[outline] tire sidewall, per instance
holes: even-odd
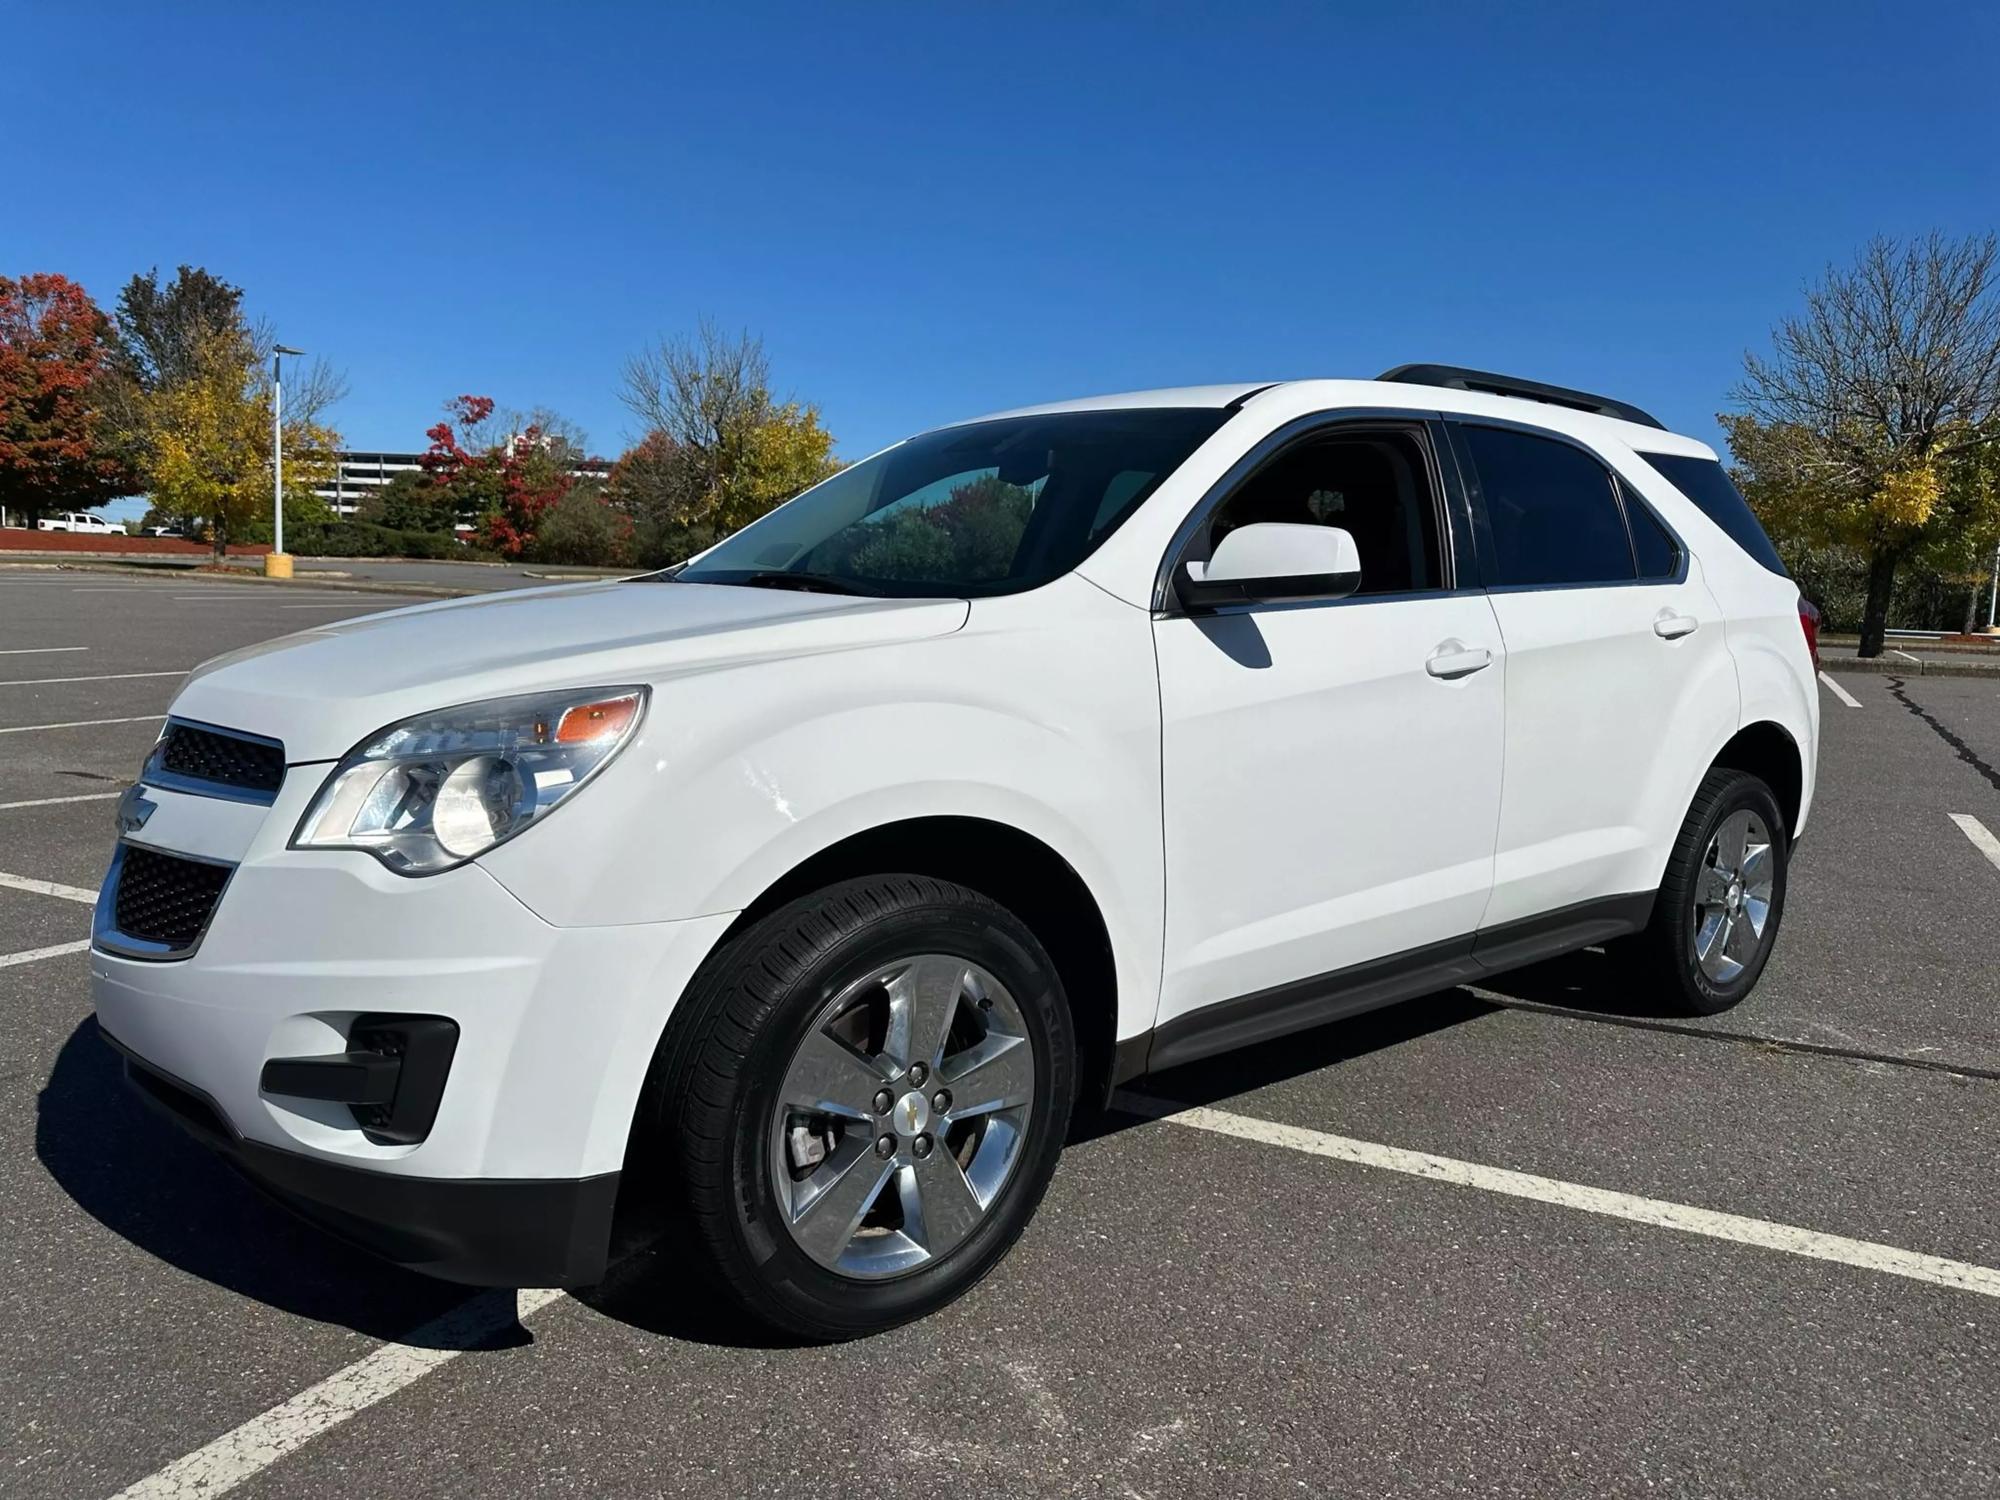
[[[955,1298],[989,1272],[1017,1238],[1045,1188],[1066,1131],[1074,1081],[1074,1053],[1067,1007],[1052,965],[1030,934],[1002,911],[943,904],[906,908],[843,935],[814,960],[779,1000],[748,1053],[742,1086],[732,1104],[728,1163],[731,1212],[726,1221],[732,1247],[764,1289],[798,1321],[830,1331],[871,1331],[913,1319]],[[1017,998],[1035,1054],[1037,1084],[1021,1154],[994,1204],[967,1239],[938,1261],[880,1281],[841,1276],[810,1259],[785,1226],[769,1172],[777,1095],[797,1047],[824,1007],[847,985],[895,959],[935,951],[966,959],[993,974]]]

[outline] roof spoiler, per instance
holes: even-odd
[[[1662,430],[1665,425],[1640,408],[1618,400],[1578,390],[1506,375],[1441,364],[1405,364],[1393,368],[1376,377],[1380,381],[1441,387],[1527,399],[1610,417]]]

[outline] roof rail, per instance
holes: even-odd
[[[1405,364],[1393,368],[1376,377],[1380,381],[1434,386],[1534,400],[1666,430],[1663,423],[1634,405],[1582,391],[1505,375],[1440,364]]]

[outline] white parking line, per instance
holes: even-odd
[[[13,680],[0,680],[0,687],[58,684],[115,680],[185,676],[193,668],[164,671],[121,673],[39,679]]]
[[[1861,708],[1863,704],[1833,680],[1825,671],[1818,673],[1819,681],[1841,701],[1850,708]]]
[[[1896,648],[1889,648],[1891,653],[1901,657],[1910,662],[1921,664],[1922,659],[1909,652]]]
[[[2000,1297],[2000,1270],[1773,1222],[1698,1208],[1316,1131],[1202,1107],[1183,1107],[1168,1101],[1121,1093],[1116,1100],[1122,1107],[1176,1125],[1413,1176],[1844,1265],[1993,1297]]]
[[[1971,842],[1996,868],[2000,870],[2000,840],[1977,818],[1968,814],[1952,813],[1948,815]]]
[[[17,890],[34,894],[39,894],[94,905],[97,899],[97,891],[45,880],[0,873],[0,888]]]
[[[519,1320],[523,1321],[563,1295],[554,1289],[519,1290],[513,1307],[492,1296],[475,1297],[409,1335],[405,1342],[385,1344],[334,1374],[120,1492],[114,1500],[205,1500],[229,1491],[318,1436],[418,1380]]]
[[[4,802],[0,802],[0,811],[114,799],[123,795],[123,788],[116,791]]]
[[[165,718],[163,714],[148,715],[81,721],[64,721],[33,725],[0,727],[0,735],[30,732],[156,721]]]
[[[86,651],[91,648],[85,646],[66,646],[62,647],[28,648],[16,648],[0,649],[0,656],[31,654],[53,654]]]
[[[16,966],[51,958],[65,956],[85,951],[92,945],[89,939],[8,954],[0,955],[0,967]]]

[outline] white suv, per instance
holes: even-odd
[[[1030,409],[922,434],[849,468],[690,562],[658,575],[431,604],[314,629],[216,659],[191,675],[133,792],[97,912],[92,969],[98,1015],[135,1085],[304,1214],[407,1265],[478,1284],[586,1284],[604,1273],[616,1209],[658,1208],[749,1311],[805,1337],[848,1337],[933,1310],[990,1271],[1021,1231],[1050,1178],[1073,1107],[1139,1075],[1617,938],[1637,979],[1686,1011],[1721,1011],[1756,983],[1782,919],[1788,851],[1810,808],[1818,731],[1812,643],[1797,592],[1711,451],[1620,402],[1431,365],[1359,380],[1165,390]]]

